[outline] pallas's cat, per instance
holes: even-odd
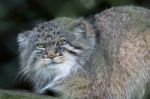
[[[48,22],[41,23],[31,30],[19,34],[18,38],[20,54],[21,68],[22,75],[33,83],[35,93],[43,94],[48,90],[56,93],[57,94],[61,93],[62,95],[66,95],[83,99],[83,98],[94,99],[141,99],[144,95],[146,91],[147,85],[149,83],[150,77],[150,28],[149,30],[150,22],[150,11],[146,9],[130,6],[125,7],[120,7],[112,8],[94,16],[89,19],[85,18],[80,19],[74,18],[63,17],[54,19]]]

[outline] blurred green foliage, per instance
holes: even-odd
[[[41,22],[50,20],[56,17],[65,16],[72,17],[76,17],[87,16],[92,14],[97,13],[107,8],[109,8],[113,6],[130,5],[136,5],[145,7],[149,8],[150,6],[150,0],[99,0],[0,0],[0,87],[3,88],[9,88],[13,85],[13,81],[18,71],[18,49],[16,39],[18,33],[25,30],[30,29],[36,24]]]

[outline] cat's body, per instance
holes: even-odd
[[[147,86],[150,81],[150,26],[150,11],[146,9],[135,7],[127,7],[122,7],[112,8],[94,16],[93,18],[89,19],[58,18],[49,22],[43,23],[34,28],[33,30],[19,34],[18,40],[21,54],[20,53],[21,61],[21,70],[23,74],[28,79],[34,83],[35,87],[34,91],[37,93],[43,93],[49,90],[63,94],[67,96],[82,98],[95,99],[142,99],[148,87]]]

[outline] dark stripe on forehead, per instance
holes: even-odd
[[[62,35],[61,32],[57,31],[52,31],[48,33],[47,32],[46,36],[53,39],[58,37]]]
[[[57,28],[56,24],[55,24],[52,22],[45,22],[38,25],[38,26],[34,28],[34,32],[35,31],[39,33],[42,33],[42,35],[44,31],[45,32],[54,31],[55,29],[56,28]]]

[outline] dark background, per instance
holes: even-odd
[[[129,5],[133,5],[140,6],[147,8],[150,8],[150,0],[0,0],[0,88],[9,89],[13,87],[16,81],[15,80],[18,70],[19,65],[18,62],[18,48],[17,44],[16,39],[18,33],[32,28],[36,24],[44,21],[48,21],[54,18],[61,16],[76,17],[87,16],[92,14],[97,13],[113,6]]]

